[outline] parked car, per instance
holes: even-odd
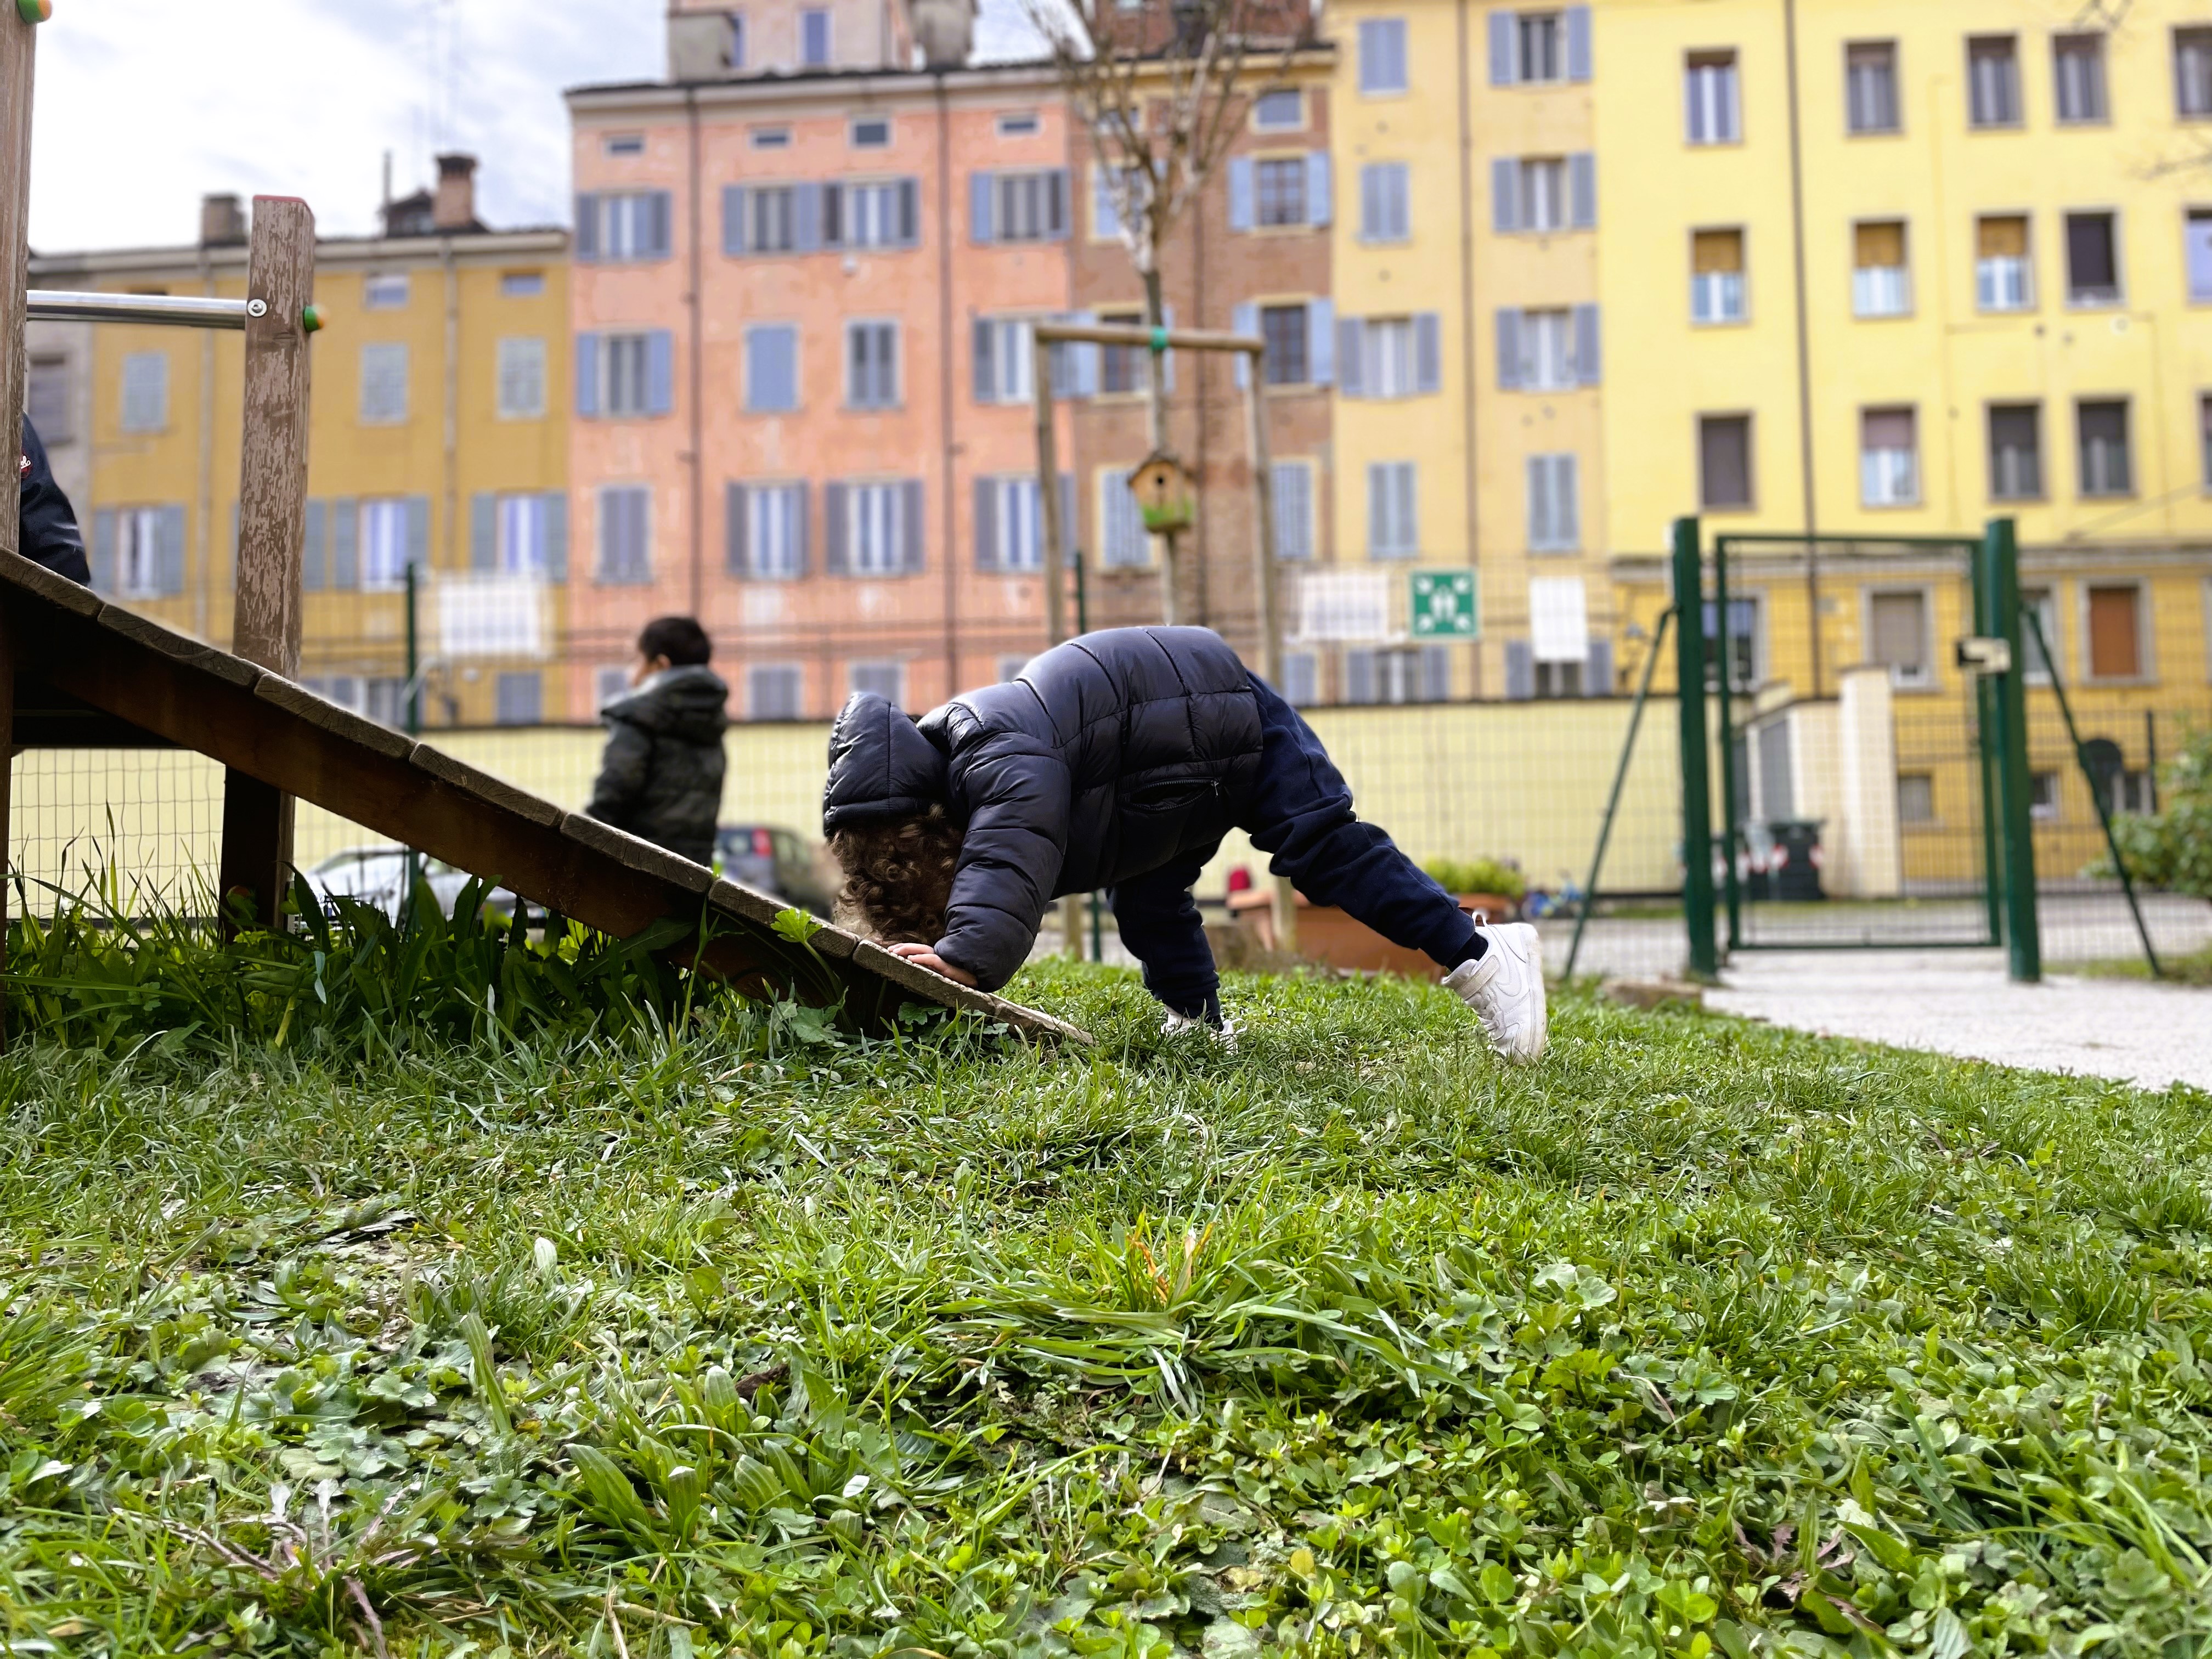
[[[410,855],[406,848],[388,845],[353,848],[331,855],[304,873],[307,882],[329,909],[334,897],[348,897],[380,909],[395,922],[399,919]],[[452,917],[461,894],[471,878],[469,873],[428,856],[417,855],[422,878],[428,884],[444,915]],[[485,908],[511,914],[520,901],[516,894],[502,887],[486,896]]]
[[[796,833],[785,829],[755,825],[721,825],[717,833],[717,852],[723,875],[735,883],[783,899],[788,903],[825,919],[830,916],[834,896],[819,865],[817,849]]]

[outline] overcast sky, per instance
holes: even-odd
[[[398,194],[430,182],[433,154],[451,147],[479,155],[478,216],[495,227],[568,222],[570,165],[562,89],[578,83],[657,78],[664,70],[663,0],[57,0],[54,17],[39,29],[30,237],[41,252],[183,243],[197,236],[199,197],[219,191],[300,195],[311,202],[325,234],[362,234],[374,230],[384,152],[392,151]],[[986,0],[978,56],[1017,56],[1022,49],[1021,0]]]

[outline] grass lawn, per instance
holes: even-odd
[[[2212,947],[2197,952],[2161,956],[2160,963],[2164,978],[2170,982],[2197,986],[2212,986]],[[2085,964],[2076,971],[2095,977],[2150,979],[2149,966],[2140,955],[2133,957],[2102,960]]]
[[[1095,1054],[1039,1053],[954,1036],[861,1048],[750,1021],[686,1039],[412,1048],[343,1071],[264,1048],[216,1058],[157,1041],[106,1058],[32,1043],[0,1060],[0,1650],[14,1653],[986,1655],[1323,1652],[1719,1655],[2201,1654],[2212,1641],[2211,1100],[1874,1050],[1699,1015],[1638,1015],[1577,999],[1557,1009],[1552,1058],[1528,1073],[1491,1063],[1456,1002],[1401,982],[1247,981],[1241,1052],[1164,1044],[1130,976],[1068,968],[1031,972],[1014,990],[1101,1033]]]

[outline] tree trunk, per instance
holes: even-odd
[[[1148,352],[1146,362],[1149,395],[1147,403],[1149,445],[1155,453],[1168,447],[1168,398],[1164,355]],[[1163,536],[1162,619],[1166,625],[1176,625],[1180,618],[1178,538],[1172,531]],[[1157,266],[1157,240],[1153,265],[1143,271],[1148,326],[1157,330],[1165,326],[1162,276]]]

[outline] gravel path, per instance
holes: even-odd
[[[2090,980],[2057,975],[2037,986],[2008,981],[2002,951],[1740,953],[1723,975],[1726,988],[1707,995],[1709,1006],[1796,1029],[1986,1060],[2018,1066],[2105,1077],[2160,1089],[2177,1080],[2212,1090],[2212,990],[2123,980]]]

